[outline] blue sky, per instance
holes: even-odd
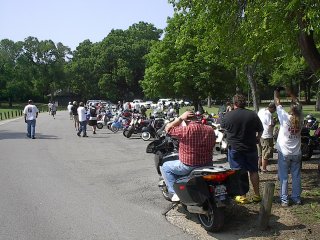
[[[0,0],[0,40],[7,38],[14,41],[21,41],[30,36],[36,37],[40,40],[53,40],[55,43],[60,42],[74,50],[80,42],[89,39],[93,42],[100,42],[113,29],[126,29],[133,24],[142,21],[154,24],[158,28],[165,29],[167,17],[172,17],[173,13],[173,7],[165,0]]]

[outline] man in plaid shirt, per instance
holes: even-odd
[[[171,200],[175,202],[180,200],[174,191],[173,186],[174,182],[180,177],[189,174],[194,168],[208,165],[212,165],[212,156],[215,143],[215,134],[213,128],[201,123],[201,119],[198,119],[192,111],[187,111],[167,125],[165,129],[168,134],[179,139],[179,160],[165,162],[161,168],[161,172],[168,188],[168,193],[172,196]]]

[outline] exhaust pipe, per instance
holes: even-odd
[[[202,214],[207,214],[208,212],[201,207],[195,206],[187,206],[187,210],[191,213]]]

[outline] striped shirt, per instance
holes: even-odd
[[[176,127],[171,128],[168,133],[172,136],[179,138],[179,157],[180,161],[186,165],[191,166],[201,166],[211,164],[212,160],[213,149],[215,144],[215,134],[213,129],[209,126],[199,123],[191,121],[186,127],[181,125]]]

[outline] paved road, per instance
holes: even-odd
[[[146,142],[139,139],[125,139],[121,133],[114,134],[105,129],[99,130],[95,136],[88,130],[89,138],[77,138],[73,123],[68,118],[67,112],[58,112],[55,120],[46,113],[41,113],[38,118],[36,130],[36,139],[30,139],[26,137],[26,125],[22,118],[11,121],[0,121],[0,240],[63,240],[68,239],[72,240],[139,239],[194,239],[195,237],[170,224],[160,213],[169,205],[162,197],[157,187],[157,178],[153,163],[152,156],[145,153]]]

